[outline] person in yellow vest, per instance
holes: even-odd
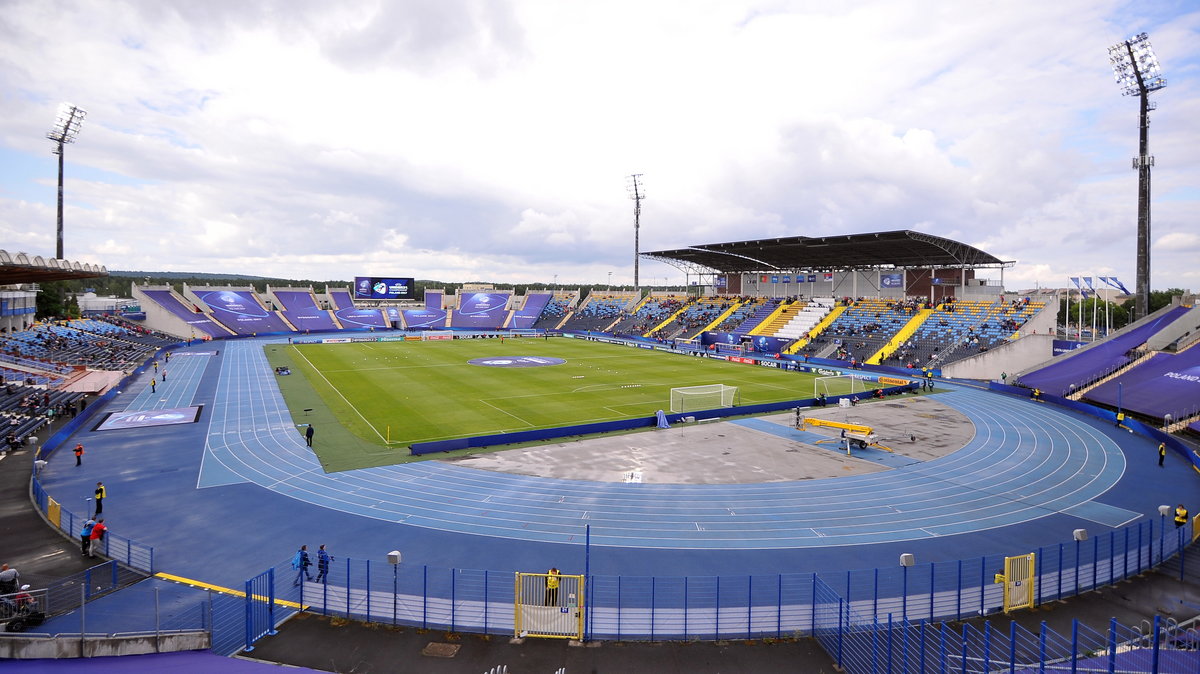
[[[1181,503],[1175,508],[1175,514],[1174,521],[1177,528],[1184,526],[1188,521],[1189,516],[1188,511]]]
[[[1165,442],[1160,442],[1158,449],[1158,466],[1163,467],[1166,454],[1166,449]]]
[[[558,590],[560,582],[560,571],[555,567],[551,567],[548,572],[546,580],[545,601],[545,606],[558,606]]]

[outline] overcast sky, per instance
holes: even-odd
[[[80,136],[66,151],[66,258],[126,270],[226,272],[318,280],[392,275],[451,281],[599,283],[633,281],[633,204],[627,193],[627,175],[643,173],[642,251],[769,237],[914,229],[968,243],[1017,264],[1004,273],[1008,289],[1066,285],[1069,275],[1115,275],[1132,288],[1135,282],[1137,101],[1120,94],[1108,62],[1108,46],[1147,31],[1170,85],[1153,96],[1151,152],[1155,155],[1152,288],[1200,288],[1200,10],[1194,2],[1079,0],[811,2],[517,0],[71,2],[0,0],[0,248],[51,257],[55,250],[55,159],[47,139],[59,102],[70,101],[89,111]],[[642,261],[642,284],[684,280],[674,267]]]

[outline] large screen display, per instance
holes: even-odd
[[[354,299],[399,300],[410,300],[414,298],[415,288],[413,278],[378,277],[355,277]]]

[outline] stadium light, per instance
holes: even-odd
[[[635,201],[634,240],[634,264],[633,287],[635,291],[639,289],[640,222],[641,202],[645,197],[644,185],[641,180],[642,174],[631,174],[629,178],[628,189],[630,198]]]
[[[63,230],[63,204],[64,148],[66,144],[73,143],[78,135],[82,123],[87,114],[85,110],[70,103],[63,103],[59,106],[54,127],[46,134],[47,138],[55,143],[51,153],[58,155],[57,225],[57,240],[56,255],[57,259],[64,259]]]
[[[1148,154],[1148,139],[1149,111],[1157,107],[1148,100],[1148,94],[1163,88],[1167,84],[1146,33],[1142,33],[1132,38],[1113,45],[1109,50],[1110,57],[1116,80],[1124,96],[1138,96],[1140,103],[1140,136],[1139,155],[1133,159],[1133,169],[1138,171],[1138,211],[1136,288],[1135,293],[1135,320],[1149,314],[1150,272],[1150,223],[1151,168],[1154,164],[1154,157]]]

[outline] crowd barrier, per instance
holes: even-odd
[[[154,558],[154,548],[140,543],[114,532],[110,529],[99,543],[98,554],[117,561],[129,567],[150,574],[155,573]],[[64,507],[48,495],[35,476],[32,480],[32,494],[35,505],[49,523],[73,541],[79,542],[82,528],[88,517],[77,515]]]
[[[993,615],[1003,610],[1003,588],[994,577],[1004,569],[1004,556],[997,556],[831,573],[686,577],[593,575],[586,578],[584,596],[575,600],[583,609],[586,638],[604,640],[699,640],[779,638],[818,634],[822,626],[820,612],[830,607],[822,588],[831,588],[856,626],[886,625],[888,620],[932,623]],[[306,606],[308,611],[352,619],[451,631],[512,635],[514,627],[514,572],[394,565],[377,560],[339,559],[332,564],[326,576],[315,582],[284,563],[268,571],[273,581],[268,589],[256,582],[257,594]],[[1040,605],[1127,580],[1178,556],[1182,575],[1193,538],[1190,527],[1176,528],[1168,518],[1160,516],[1082,542],[1078,540],[1037,548],[1032,580],[1035,603]]]

